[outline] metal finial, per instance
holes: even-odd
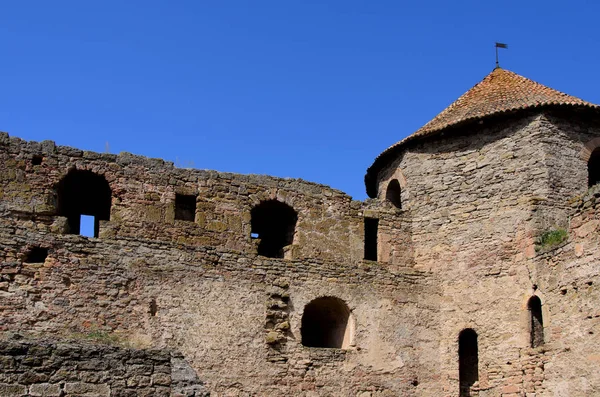
[[[503,43],[496,42],[495,44],[496,58],[496,68],[499,68],[498,48],[502,48],[507,49],[508,47],[508,45]]]

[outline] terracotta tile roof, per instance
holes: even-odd
[[[534,108],[550,106],[558,106],[581,107],[600,109],[600,106],[585,101],[545,86],[505,69],[496,68],[482,80],[421,128],[401,141],[389,147],[377,157],[367,172],[365,179],[367,186],[367,192],[372,198],[373,188],[369,186],[370,180],[376,178],[376,174],[384,165],[387,157],[405,143],[416,138],[423,137],[436,134],[449,127],[499,114]]]

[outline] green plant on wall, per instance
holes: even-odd
[[[559,228],[561,229],[556,229],[548,230],[543,233],[537,238],[536,243],[536,251],[548,250],[555,247],[559,245],[563,242],[568,238],[568,233],[565,229]]]
[[[84,341],[92,343],[111,345],[125,345],[124,341],[120,335],[102,330],[101,330],[94,327],[86,332],[77,332],[68,334],[66,338]]]

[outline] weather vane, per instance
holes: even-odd
[[[499,68],[498,52],[498,48],[502,48],[507,49],[508,47],[508,45],[503,43],[496,42],[495,44],[496,56],[496,68]]]

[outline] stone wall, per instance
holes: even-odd
[[[598,337],[598,247],[597,188],[587,189],[585,147],[600,136],[600,127],[592,120],[576,121],[556,112],[538,111],[506,115],[447,131],[435,137],[409,143],[402,154],[379,174],[379,198],[360,203],[331,188],[298,180],[177,169],[165,162],[126,154],[98,154],[0,135],[0,292],[0,330],[66,337],[98,335],[133,346],[177,349],[216,395],[239,396],[459,396],[459,333],[469,328],[477,333],[477,381],[469,384],[471,395],[507,397],[553,395],[586,396],[600,393],[600,378],[594,369],[600,356]],[[66,218],[57,214],[57,185],[72,168],[92,171],[106,178],[112,192],[110,220],[100,222],[99,239],[66,233]],[[272,198],[291,206],[299,216],[291,244],[282,259],[257,255],[257,241],[251,237],[251,212],[256,205]],[[349,314],[344,348],[314,348],[302,344],[302,322],[305,308],[320,297],[342,301]],[[174,220],[175,194],[197,195],[194,221]],[[378,219],[377,261],[364,259],[365,217]],[[543,344],[532,344],[532,296],[541,301]],[[385,200],[387,184],[395,178],[401,188],[401,205]],[[553,231],[568,238],[548,245],[540,238]]]
[[[205,397],[209,394],[196,375],[180,356],[167,351],[122,349],[118,347],[78,342],[59,342],[46,340],[26,341],[8,339],[0,341],[0,396],[15,397],[75,397],[79,396],[112,397],[162,396],[167,397]]]
[[[564,228],[568,226],[568,220],[571,210],[571,199],[575,196],[585,193],[588,187],[588,173],[587,164],[590,153],[586,147],[590,143],[598,145],[597,139],[600,135],[600,123],[592,118],[582,116],[575,118],[556,111],[548,114],[543,121],[545,129],[549,132],[542,136],[540,140],[544,154],[543,166],[548,169],[548,194],[538,203],[536,211],[536,218],[540,231],[559,226]]]
[[[379,263],[366,262],[355,265],[317,260],[299,261],[258,257],[251,258],[229,251],[203,247],[183,247],[165,243],[154,246],[131,239],[107,240],[31,231],[17,226],[18,222],[2,217],[0,261],[2,265],[2,329],[63,336],[105,334],[116,340],[140,346],[169,347],[179,349],[198,372],[211,390],[242,395],[279,395],[293,392],[300,395],[318,390],[325,395],[334,390],[342,390],[348,395],[361,390],[411,394],[416,387],[411,383],[419,378],[418,388],[435,388],[428,375],[435,367],[437,346],[435,310],[438,293],[433,279],[425,273],[408,269],[392,273]],[[304,305],[320,296],[334,296],[344,300],[351,310],[356,323],[353,342],[349,350],[324,351],[301,346],[301,322]],[[273,290],[285,285],[286,299],[284,307],[289,325],[284,342],[274,347],[267,342],[270,329],[265,326],[273,303]],[[26,263],[24,253],[32,246],[51,247],[44,263]]]
[[[297,259],[315,257],[333,260],[361,260],[363,251],[363,228],[360,204],[341,192],[325,186],[294,179],[285,179],[256,175],[240,175],[207,171],[175,168],[172,164],[159,159],[150,159],[125,153],[117,155],[88,152],[67,147],[55,146],[52,141],[27,142],[0,132],[0,157],[3,167],[0,177],[0,204],[4,210],[39,215],[57,215],[58,185],[71,169],[91,171],[105,178],[112,191],[112,202],[109,221],[101,223],[100,236],[114,238],[129,237],[199,246],[217,246],[248,253],[256,253],[256,247],[251,238],[250,212],[253,207],[266,200],[276,199],[291,206],[299,214],[291,255]],[[197,196],[195,222],[174,220],[174,201],[177,193]],[[57,221],[56,228],[65,231],[65,224]],[[42,162],[37,166],[35,159]]]
[[[159,161],[123,154],[118,156],[83,152],[46,143],[25,142],[3,135],[0,153],[2,160],[0,196],[0,288],[0,329],[61,337],[100,335],[137,347],[167,347],[180,351],[214,394],[231,396],[336,395],[386,396],[399,395],[435,395],[440,389],[436,378],[430,376],[437,368],[438,343],[436,310],[440,296],[436,279],[430,273],[412,269],[410,227],[403,212],[362,204],[333,189],[303,181],[192,170],[180,170]],[[56,185],[73,166],[105,176],[113,193],[110,220],[101,222],[99,239],[65,233],[65,218],[56,215]],[[259,256],[250,235],[250,212],[254,205],[273,197],[292,206],[299,215],[290,255],[284,259]],[[310,348],[302,344],[302,319],[305,306],[319,297],[336,297],[346,304],[352,316],[351,342],[346,349]],[[386,261],[363,261],[364,215],[381,219],[379,256]],[[172,220],[174,195],[179,192],[198,195],[195,222]],[[48,251],[44,260],[30,261],[30,252],[37,247]]]
[[[598,345],[598,336],[600,332],[600,311],[597,306],[600,296],[600,278],[597,264],[600,259],[600,186],[597,185],[582,195],[571,200],[572,209],[568,231],[568,240],[557,247],[540,253],[533,272],[540,289],[544,291],[543,302],[547,316],[545,355],[547,356],[547,362],[544,367],[544,388],[556,395],[582,396],[599,394],[600,390],[600,376],[596,370],[600,356]]]

